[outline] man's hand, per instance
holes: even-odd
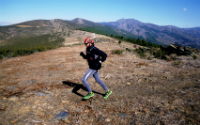
[[[79,55],[84,56],[84,53],[82,52],[79,53],[81,54]]]
[[[87,56],[82,52],[80,52],[80,56],[81,56],[85,59],[87,59]]]

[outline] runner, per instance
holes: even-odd
[[[104,98],[105,99],[109,98],[107,97],[113,92],[109,90],[101,79],[100,79],[98,71],[101,67],[101,63],[105,61],[107,56],[107,54],[100,50],[96,47],[94,46],[94,42],[92,38],[88,37],[84,40],[84,41],[86,48],[86,55],[82,52],[79,54],[85,59],[87,59],[89,67],[88,71],[85,74],[82,79],[82,81],[87,89],[88,90],[88,94],[84,97],[84,99],[88,99],[94,96],[94,94],[91,89],[89,83],[87,82],[88,78],[90,78],[93,74],[93,76],[95,79],[97,83],[99,83],[106,92]]]

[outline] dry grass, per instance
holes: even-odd
[[[104,90],[100,86],[93,78],[88,79],[92,89],[95,93],[95,97],[90,100],[84,102],[81,97],[87,94],[83,87],[81,79],[88,68],[87,63],[79,54],[86,51],[84,45],[80,45],[69,47],[64,47],[44,52],[38,53],[32,55],[13,58],[0,61],[0,109],[1,113],[0,124],[11,124],[11,122],[18,124],[25,124],[29,123],[36,124],[119,124],[200,124],[199,118],[200,100],[200,85],[199,76],[200,72],[197,68],[200,64],[198,59],[180,59],[181,63],[174,67],[173,62],[168,62],[164,60],[154,59],[153,60],[141,59],[131,52],[126,52],[121,55],[111,54],[112,50],[120,49],[118,42],[111,42],[103,41],[96,44],[98,48],[106,52],[108,56],[107,60],[103,64],[102,68],[99,72],[100,78],[104,81],[107,87],[114,92],[107,100],[103,99]],[[59,121],[55,119],[55,115],[64,110],[70,113],[67,121]],[[122,43],[125,48],[134,49],[133,45]],[[72,85],[65,85],[62,81],[68,81]],[[33,94],[40,91],[41,95]]]

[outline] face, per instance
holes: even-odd
[[[91,43],[87,43],[85,44],[86,48],[90,46]]]

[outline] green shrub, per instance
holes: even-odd
[[[1,56],[0,54],[0,60],[4,59],[3,58],[2,54]]]
[[[198,58],[197,54],[194,53],[193,55],[193,59],[197,59]]]
[[[112,50],[111,54],[115,54],[120,55],[122,54],[123,50],[117,50],[119,49],[115,50]]]
[[[166,54],[166,52],[160,49],[158,50],[154,53],[154,57],[157,58],[163,58]]]
[[[139,50],[138,52],[140,56],[140,57],[145,58],[146,56],[144,52],[145,51]]]
[[[179,59],[178,61],[174,61],[174,65],[180,65],[182,63]]]
[[[119,40],[118,44],[120,45],[121,44],[121,40]]]
[[[146,56],[143,50],[139,49],[137,49],[135,50],[138,55],[142,58],[145,58]]]

